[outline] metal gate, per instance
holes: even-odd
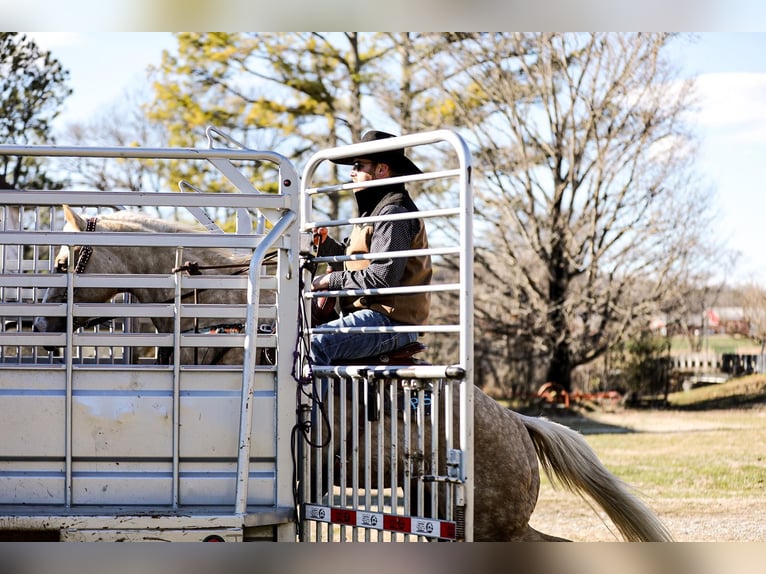
[[[50,146],[0,146],[0,154],[54,158],[83,158],[115,163],[127,161],[172,162],[187,170],[201,163],[212,167],[218,182],[230,192],[209,193],[182,182],[179,191],[0,190],[1,238],[0,294],[0,530],[59,531],[61,539],[161,539],[198,540],[211,535],[228,541],[263,536],[287,541],[295,538],[292,452],[289,438],[295,419],[292,358],[297,332],[298,265],[300,242],[297,211],[300,178],[290,161],[276,153],[243,149],[215,129],[208,130],[209,149],[91,148]],[[169,213],[189,212],[208,228],[209,233],[87,233],[93,250],[114,245],[175,248],[180,263],[185,249],[217,247],[238,250],[253,255],[246,274],[234,276],[222,272],[194,276],[163,269],[154,274],[114,276],[55,272],[54,256],[59,247],[82,245],[82,233],[62,232],[62,203],[94,215],[117,209],[147,208]],[[147,286],[179,294],[164,303],[146,304],[121,298],[102,304],[72,301],[42,305],[42,295],[48,287],[74,288],[115,284]],[[157,364],[155,348],[192,349],[239,347],[245,358],[240,365],[182,365],[177,351],[171,364]],[[199,304],[180,295],[198,289],[244,290],[248,303],[228,306]],[[223,318],[245,324],[243,332],[183,332],[178,325],[188,318]],[[54,333],[31,332],[32,318],[41,315],[66,317],[69,329]],[[236,211],[237,230],[225,233],[214,219],[222,211]],[[176,322],[170,334],[142,328],[158,316]],[[275,193],[261,193],[251,179],[257,164]],[[97,317],[102,324],[74,329],[77,316]],[[270,364],[256,363],[256,354],[266,349],[276,357]],[[275,267],[263,266],[267,251],[276,251]],[[273,324],[274,330],[258,331],[264,319]],[[59,347],[61,352],[42,351],[42,346]]]
[[[304,378],[301,396],[305,438],[300,444],[304,463],[300,479],[301,521],[300,534],[303,540],[472,540],[473,461],[472,268],[472,202],[470,154],[464,141],[452,131],[440,130],[320,151],[311,158],[302,175],[301,229],[306,234],[318,227],[327,227],[340,236],[350,224],[375,221],[371,218],[322,219],[317,206],[324,198],[364,186],[352,183],[326,184],[333,179],[327,163],[332,159],[398,149],[413,151],[448,168],[421,174],[392,178],[385,183],[405,182],[410,193],[417,189],[418,212],[405,217],[423,219],[427,227],[434,270],[434,282],[420,289],[445,303],[431,308],[452,308],[455,312],[431,318],[428,325],[381,328],[384,332],[407,330],[419,333],[428,347],[423,357],[432,363],[429,353],[439,360],[434,364],[389,364],[311,366],[312,377]],[[412,288],[392,288],[375,290],[310,292],[310,273],[304,270],[303,297],[307,308],[312,297],[412,292]],[[343,261],[352,257],[313,257],[311,265]],[[304,337],[328,327],[310,327],[304,320]],[[365,254],[370,260],[382,254]],[[396,252],[403,257],[414,252]]]

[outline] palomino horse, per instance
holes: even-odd
[[[124,274],[144,274],[167,273],[176,267],[176,249],[172,247],[102,246],[95,248],[78,246],[74,248],[70,258],[69,248],[63,246],[55,259],[57,272],[66,271],[69,265],[77,265],[75,273]],[[200,232],[195,227],[145,216],[136,212],[119,211],[113,214],[101,215],[91,222],[99,231],[120,232],[148,232],[179,233]],[[225,249],[211,248],[186,248],[184,252],[184,259],[192,264],[194,272],[200,274],[226,274],[247,273],[250,256],[235,254]],[[126,287],[112,286],[108,287],[82,287],[75,289],[74,302],[105,303],[120,293],[128,293],[141,303],[165,303],[174,301],[174,290],[147,286]],[[197,354],[190,347],[182,350],[182,364],[235,364],[243,361],[243,350],[239,348],[201,348]],[[246,304],[246,292],[242,289],[202,289],[183,293],[184,302],[204,304]],[[193,330],[210,332],[211,327],[232,329],[238,325],[235,319],[222,322],[221,318],[183,318],[180,330],[188,332]],[[39,332],[61,332],[66,330],[66,317],[36,317],[33,329]],[[64,231],[88,231],[88,221],[68,207],[64,206],[66,222]],[[159,333],[173,333],[173,317],[154,317],[150,319]],[[48,288],[43,303],[64,302],[67,297],[66,288]],[[77,316],[75,327],[89,324],[88,319]],[[158,361],[166,362],[170,359],[162,349]],[[263,299],[272,296],[267,292]]]
[[[588,496],[601,506],[627,541],[672,541],[671,534],[648,506],[632,492],[631,488],[607,470],[580,434],[565,426],[545,419],[526,416],[507,409],[475,387],[474,395],[474,541],[541,541],[562,539],[534,530],[528,523],[538,500],[541,466],[554,483],[562,485],[576,494]],[[118,254],[115,247],[95,247],[83,272],[146,273],[166,272],[175,266],[174,249],[121,247]],[[98,228],[116,231],[176,230],[174,224],[126,212],[99,217]],[[246,265],[247,260],[218,249],[189,249],[188,257],[203,266],[218,266],[223,262]],[[105,302],[115,295],[119,289],[78,289],[75,294],[77,301]],[[131,293],[141,302],[164,301],[172,297],[171,291],[131,289]],[[66,207],[67,228],[86,231],[86,221]],[[34,327],[40,331],[62,330],[64,326],[38,317]],[[50,289],[46,296],[46,301],[63,301],[67,295],[60,290]],[[155,325],[160,332],[171,332],[172,326],[164,319],[155,319]],[[216,359],[223,363],[233,364],[243,359],[228,353]],[[237,297],[232,303],[244,303],[244,295],[225,290],[220,296]],[[69,253],[62,249],[57,260],[61,268],[67,265]],[[399,461],[398,468],[404,468],[404,463]]]

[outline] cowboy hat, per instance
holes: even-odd
[[[386,163],[396,174],[406,175],[419,174],[423,172],[404,154],[404,149],[396,149],[386,151],[361,155],[356,155],[332,160],[334,163],[344,165],[352,165],[356,159],[367,159],[379,163]],[[362,136],[360,143],[376,141],[394,137],[395,135],[376,130],[370,130]]]

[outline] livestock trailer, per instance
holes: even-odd
[[[472,540],[472,210],[470,154],[464,141],[452,131],[441,130],[318,151],[300,174],[289,159],[275,152],[248,149],[217,129],[209,128],[207,148],[0,146],[0,154],[44,158],[71,175],[82,162],[102,162],[106,169],[161,170],[182,175],[177,190],[153,189],[143,177],[139,189],[98,189],[78,181],[63,189],[0,189],[0,540],[113,541],[177,541]],[[418,214],[429,228],[429,249],[436,273],[428,289],[439,310],[427,324],[414,326],[426,347],[417,360],[377,358],[376,363],[306,367],[308,338],[322,325],[311,325],[309,309],[313,298],[354,295],[358,292],[310,292],[310,277],[318,266],[342,262],[344,258],[321,258],[312,251],[312,229],[323,226],[341,238],[349,226],[364,222],[341,208],[333,219],[325,215],[334,201],[342,206],[352,187],[342,182],[331,160],[353,153],[368,153],[397,148],[412,150],[447,167],[400,179],[417,192]],[[112,219],[130,220],[138,213],[197,226],[131,230],[107,226]],[[246,262],[234,271],[226,265],[200,265],[202,253],[235,254]],[[71,212],[92,223],[77,230]],[[158,258],[172,251],[172,265]]]

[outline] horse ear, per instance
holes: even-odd
[[[62,205],[66,221],[71,226],[80,231],[84,231],[86,227],[86,223],[84,219],[78,214],[71,209],[68,205]]]

